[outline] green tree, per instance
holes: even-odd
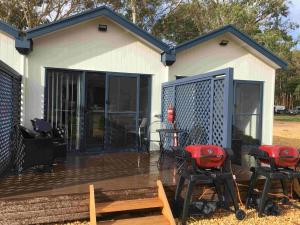
[[[105,5],[110,7],[130,20],[142,28],[149,31],[154,25],[159,18],[177,4],[181,0],[21,0],[0,0],[0,19],[22,30],[35,27],[39,25],[55,21],[83,11],[89,9],[95,8],[102,5]]]
[[[58,20],[69,16],[75,13],[80,12],[85,4],[82,0],[0,0],[0,19],[22,30],[35,27],[42,24]]]
[[[275,95],[275,104],[288,106],[286,107],[291,108],[292,108],[300,105],[300,51],[294,49],[291,53],[291,58],[289,62],[289,66],[288,70],[283,70],[279,71],[276,78]]]
[[[299,62],[299,54],[292,51],[299,40],[293,40],[292,36],[289,34],[291,30],[298,28],[298,24],[294,23],[288,19],[290,2],[286,0],[187,0],[178,5],[176,9],[162,16],[155,24],[152,30],[153,34],[162,39],[178,44],[186,41],[228,24],[232,24],[249,35],[259,43],[267,48],[288,62],[289,66],[287,70],[278,70],[276,78],[276,104],[282,104],[288,107],[293,107],[296,94],[300,88],[299,83],[299,71],[300,65],[295,62]]]

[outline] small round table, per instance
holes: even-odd
[[[171,129],[159,129],[155,130],[159,133],[159,137],[160,141],[159,140],[160,153],[158,161],[158,165],[160,164],[163,158],[166,151],[171,150],[173,151],[172,147],[175,147],[180,146],[180,140],[179,135],[181,135],[186,132],[184,131],[186,130],[179,129],[175,129],[169,128]],[[170,149],[167,149],[166,145],[169,145]]]

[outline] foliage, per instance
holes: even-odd
[[[83,4],[81,0],[0,0],[0,18],[7,23],[11,24],[20,29],[32,28],[36,26],[63,18],[80,11]]]
[[[232,24],[249,35],[259,43],[276,54],[289,63],[288,69],[284,70],[278,70],[276,78],[276,89],[275,104],[285,105],[290,108],[300,104],[300,55],[298,51],[293,51],[299,40],[295,41],[289,33],[290,31],[299,28],[298,24],[292,22],[288,19],[290,2],[286,0],[192,0],[182,2],[176,9],[165,15],[155,24],[152,30],[153,34],[163,39],[170,40],[174,43],[178,44],[228,24]]]
[[[87,9],[91,9],[103,5],[107,5],[116,11],[132,21],[145,30],[150,30],[157,21],[161,14],[163,14],[171,9],[176,1],[174,0],[0,0],[0,19],[22,30],[35,27],[39,25],[59,20]]]

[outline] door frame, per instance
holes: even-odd
[[[50,67],[44,67],[45,71],[45,75],[44,100],[44,118],[47,114],[47,106],[49,102],[47,90],[49,86],[47,76],[49,70],[54,70],[70,72],[80,72],[80,82],[81,80],[80,89],[80,93],[83,93],[80,97],[80,109],[83,114],[83,118],[81,118],[79,126],[85,128],[80,131],[80,147],[79,152],[88,152],[86,146],[86,103],[86,77],[90,73],[99,73],[99,76],[105,76],[105,130],[107,126],[108,111],[106,102],[108,97],[108,77],[111,76],[136,77],[137,77],[137,93],[136,116],[136,131],[138,131],[139,124],[140,106],[140,83],[141,77],[146,77],[148,80],[148,109],[147,116],[149,120],[148,124],[150,124],[152,105],[152,78],[153,74],[137,73],[118,72],[106,71],[93,70],[75,69],[64,68]],[[104,145],[103,153],[108,152],[112,152],[105,149]],[[136,146],[135,151],[139,150]],[[126,149],[123,151],[129,151]]]
[[[232,112],[233,117],[232,122],[232,126],[236,125],[235,124],[235,120],[236,112],[235,114],[236,100],[236,89],[238,84],[258,84],[260,88],[260,103],[261,105],[259,114],[254,114],[256,115],[260,115],[259,120],[260,118],[260,124],[258,128],[259,129],[261,130],[259,140],[260,138],[260,142],[262,142],[263,130],[263,112],[264,106],[263,102],[264,94],[264,86],[265,82],[263,81],[244,80],[234,80],[233,83],[234,83],[233,98],[233,114]]]

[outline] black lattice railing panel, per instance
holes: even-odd
[[[232,89],[233,80],[232,75],[232,68],[223,70],[181,79],[163,84],[162,89],[162,123],[168,128],[173,126],[167,122],[167,109],[170,104],[174,106],[176,118],[175,120],[177,128],[186,131],[186,136],[182,135],[180,139],[180,144],[214,144],[225,147],[230,147],[231,139],[231,116],[232,118],[231,110],[233,102]],[[165,143],[171,144],[171,140]]]
[[[223,146],[224,134],[224,87],[225,87],[224,83],[225,83],[224,79],[219,79],[214,81],[213,105],[213,112],[212,117],[213,115],[212,136],[212,144]]]
[[[167,128],[172,128],[170,124],[167,121],[167,110],[169,106],[175,107],[174,106],[174,93],[175,95],[174,87],[167,87],[163,89],[162,96],[162,103],[163,101],[162,108],[162,117],[163,125]]]
[[[208,135],[210,127],[210,119],[211,85],[211,80],[204,80],[204,81],[179,85],[176,88],[176,122],[177,126],[186,131],[185,141],[189,142],[193,144],[205,144],[209,143],[209,137]]]
[[[168,123],[167,118],[167,110],[169,106],[174,107],[174,93],[175,95],[174,87],[167,87],[162,90],[162,103],[163,101],[162,108],[162,121],[163,121],[161,129],[162,128],[166,128],[171,129],[173,128],[172,124]],[[171,136],[168,135],[163,137],[167,140],[164,141],[164,148],[166,149],[170,149],[171,144],[172,146],[173,139]]]
[[[211,110],[210,106],[211,102],[211,81],[209,80],[205,80],[196,84],[197,87],[195,95],[195,104],[196,106],[194,112],[195,115],[194,120],[195,125],[193,129],[196,131],[194,133],[192,129],[190,135],[191,141],[195,140],[197,140],[191,143],[196,144],[206,144],[210,143],[210,139],[209,134],[210,130],[211,114]]]
[[[12,79],[5,74],[0,72],[0,129],[0,173],[2,173],[7,167],[10,162],[11,156],[11,136],[13,125],[13,104],[12,83]]]
[[[14,134],[13,130],[15,125],[17,125],[20,123],[21,85],[21,77],[13,70],[1,61],[0,62],[0,174],[7,170],[10,165],[12,165],[12,160],[14,156],[16,149],[17,138]]]

